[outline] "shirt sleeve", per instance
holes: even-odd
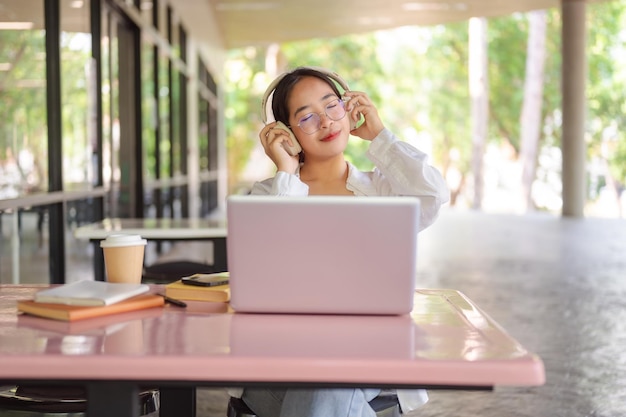
[[[370,173],[372,190],[376,195],[401,196],[415,196],[419,198],[421,203],[421,213],[420,229],[424,229],[435,221],[441,206],[449,201],[450,193],[444,178],[437,169],[428,164],[428,155],[407,143],[398,139],[390,130],[384,129],[371,143],[367,153],[368,157],[375,165],[375,169]]]

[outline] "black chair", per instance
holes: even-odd
[[[377,417],[401,417],[401,412],[397,396],[394,392],[388,392],[384,391],[378,396],[369,402],[370,406],[374,409]],[[227,409],[227,417],[256,417],[256,415],[245,403],[241,398],[231,397]]]
[[[16,386],[0,386],[0,415],[4,417],[82,417],[86,416],[87,401],[84,387],[46,385],[42,386]],[[145,389],[140,391],[138,399],[140,412],[142,416],[156,413],[159,409],[160,404],[159,391],[155,389]]]

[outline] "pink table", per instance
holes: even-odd
[[[0,286],[0,381],[27,383],[46,381],[87,384],[90,402],[107,405],[110,414],[114,398],[120,405],[119,412],[136,399],[137,385],[149,385],[191,391],[197,386],[247,386],[261,383],[288,386],[358,386],[434,388],[487,388],[499,385],[531,386],[544,384],[545,377],[542,359],[524,348],[464,295],[454,290],[418,290],[415,295],[415,308],[410,316],[386,317],[233,314],[224,303],[189,302],[188,308],[166,307],[72,323],[67,323],[16,315],[15,300],[29,298],[40,286]],[[89,407],[88,414],[96,416],[103,412]]]

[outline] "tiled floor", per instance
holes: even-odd
[[[534,388],[496,388],[495,392],[473,393],[431,392],[431,401],[416,416],[476,416],[495,417],[504,416],[563,417],[584,416],[595,417],[626,416],[626,220],[587,219],[583,220],[563,219],[541,214],[520,217],[507,215],[486,215],[478,213],[448,213],[422,235],[420,257],[420,274],[424,286],[454,288],[464,292],[526,347],[540,355],[545,363],[547,382],[545,386]]]
[[[446,210],[438,221],[419,236],[419,280],[422,287],[455,288],[465,293],[527,348],[539,354],[545,362],[547,381],[545,386],[532,388],[498,387],[492,392],[468,392],[430,391],[430,402],[410,416],[505,417],[511,416],[556,417],[586,416],[591,417],[626,416],[626,220],[587,219],[583,220],[564,219],[540,213],[524,216],[487,214]],[[227,394],[222,390],[199,389],[198,415],[202,417],[225,416]],[[90,273],[90,255],[88,249],[79,247],[70,268],[83,274]],[[26,262],[28,268],[39,268],[36,262]]]

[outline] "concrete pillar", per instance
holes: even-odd
[[[586,117],[586,97],[587,71],[586,48],[586,0],[562,0],[562,101],[563,116],[562,139],[562,196],[563,200],[562,215],[569,217],[584,217],[584,209],[586,198],[586,148],[584,136]]]

